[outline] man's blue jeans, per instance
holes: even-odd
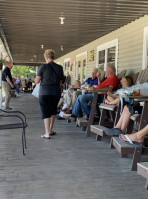
[[[72,115],[78,116],[78,115],[80,111],[81,109],[82,111],[84,116],[85,115],[89,115],[90,113],[90,106],[88,106],[88,102],[91,101],[93,101],[93,96],[95,95],[91,94],[86,94],[82,95],[78,95],[80,96],[78,97],[76,102],[72,111]],[[103,102],[103,96],[101,95],[99,95],[99,99],[98,102],[101,103]]]

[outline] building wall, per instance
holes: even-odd
[[[72,58],[79,54],[80,53],[87,51],[88,53],[88,58],[89,56],[89,52],[94,49],[94,61],[90,61],[90,63],[87,59],[87,77],[89,76],[93,67],[96,67],[96,60],[97,46],[101,45],[114,39],[118,38],[118,72],[119,72],[124,69],[128,69],[128,73],[135,73],[142,69],[142,65],[143,45],[143,41],[144,27],[148,26],[148,15],[145,16],[140,18],[106,35],[82,47],[65,55],[65,56],[61,57],[55,61],[62,63],[60,64],[62,64],[64,59],[68,58],[68,57]]]

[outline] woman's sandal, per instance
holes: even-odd
[[[56,131],[52,131],[50,134],[50,136],[55,135],[56,135]]]

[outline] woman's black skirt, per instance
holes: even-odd
[[[40,95],[39,97],[39,101],[42,115],[42,119],[49,118],[52,116],[57,114],[57,106],[60,99],[60,97],[59,96],[49,95]]]

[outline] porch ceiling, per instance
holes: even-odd
[[[44,49],[45,49],[50,48],[54,49],[56,53],[56,58],[57,58],[82,46],[114,30],[148,13],[148,1],[140,0],[69,0],[7,0],[0,0],[0,17],[2,26],[15,64],[19,63],[23,64],[28,63],[35,65],[40,62],[44,62],[43,55]],[[59,17],[63,17],[65,18],[63,26],[61,25]],[[40,45],[45,45],[43,50]],[[63,51],[61,51],[61,46],[63,47]]]

